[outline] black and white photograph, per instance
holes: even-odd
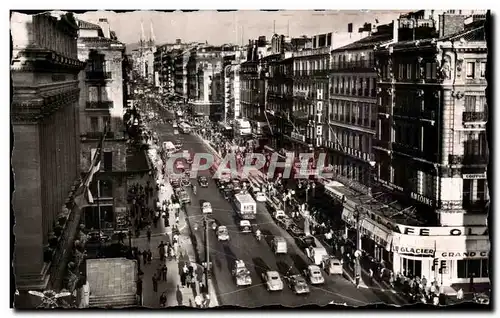
[[[420,9],[416,1],[413,10],[179,10],[10,10],[10,177],[11,249],[8,261],[13,279],[10,307],[14,309],[164,309],[182,308],[195,314],[218,310],[321,308],[325,311],[361,308],[427,308],[431,310],[462,308],[466,303],[474,308],[491,310],[492,222],[490,215],[492,147],[492,88],[491,11],[484,9]]]

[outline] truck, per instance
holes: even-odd
[[[246,193],[239,193],[234,196],[234,204],[236,211],[240,218],[246,220],[255,219],[257,210],[255,201],[250,194]]]

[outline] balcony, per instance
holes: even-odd
[[[112,77],[111,72],[97,71],[89,71],[87,72],[86,73],[86,80],[92,81],[105,80],[110,80]]]
[[[386,106],[378,105],[377,109],[379,114],[386,114],[390,115],[391,113],[390,107]]]
[[[328,69],[324,69],[320,70],[314,70],[312,71],[312,75],[318,77],[328,77],[328,76],[330,72],[330,70]]]
[[[453,210],[462,208],[466,210],[468,210],[468,212],[478,212],[483,213],[487,212],[487,206],[489,202],[490,201],[482,200],[478,201],[460,200],[450,200],[448,201],[442,201],[440,205],[440,208],[444,210]]]
[[[414,158],[422,158],[424,157],[422,151],[421,151],[417,148],[409,146],[408,145],[395,142],[393,142],[392,145],[392,149],[393,151],[408,155]]]
[[[464,112],[462,116],[462,121],[463,123],[482,122],[486,122],[487,120],[487,116],[486,112]]]
[[[90,101],[86,103],[86,109],[89,110],[109,109],[113,108],[113,101]]]
[[[361,61],[342,62],[332,63],[331,69],[334,70],[346,70],[357,71],[355,70],[364,71],[374,71],[375,67],[375,63],[374,60],[359,60]]]
[[[376,139],[372,139],[372,146],[375,147],[379,148],[384,149],[390,150],[391,148],[391,144],[388,140],[384,139],[385,140]]]
[[[103,134],[103,132],[97,132],[93,131],[95,132],[87,132],[84,136],[88,139],[101,139]],[[114,132],[107,132],[105,138],[109,139],[113,139],[114,137]]]

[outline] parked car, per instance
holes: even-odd
[[[265,283],[267,291],[279,291],[283,290],[283,283],[278,272],[276,271],[267,271],[261,275]]]
[[[234,266],[233,267],[232,274],[235,280],[237,286],[247,286],[252,284],[252,280],[251,277],[250,272],[247,268],[243,260],[235,260]]]
[[[178,193],[178,197],[180,202],[183,203],[189,203],[191,202],[189,194],[184,190],[180,190]]]

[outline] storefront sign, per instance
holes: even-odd
[[[462,177],[464,179],[486,179],[486,174],[484,171],[483,173],[473,174],[463,174]]]
[[[488,228],[483,226],[471,227],[431,227],[427,228],[423,227],[411,227],[397,224],[398,232],[405,235],[422,236],[479,236],[484,236],[488,235]]]
[[[403,187],[401,187],[392,183],[386,181],[376,177],[374,179],[380,183],[383,186],[388,189],[393,190],[398,190],[402,192],[404,191]]]
[[[412,192],[411,193],[411,198],[417,201],[425,204],[432,207],[433,205],[434,207],[434,202],[433,200],[426,197],[420,194],[419,194]]]
[[[457,258],[461,259],[466,258],[487,258],[489,253],[486,251],[481,251],[479,252],[443,252],[441,253],[441,257],[446,258]]]
[[[353,156],[362,160],[369,161],[370,159],[370,155],[354,148],[346,147],[347,153],[352,156]]]
[[[434,256],[435,250],[433,249],[420,248],[408,247],[400,246],[402,247],[392,245],[392,251],[401,254],[413,255],[424,256]]]

